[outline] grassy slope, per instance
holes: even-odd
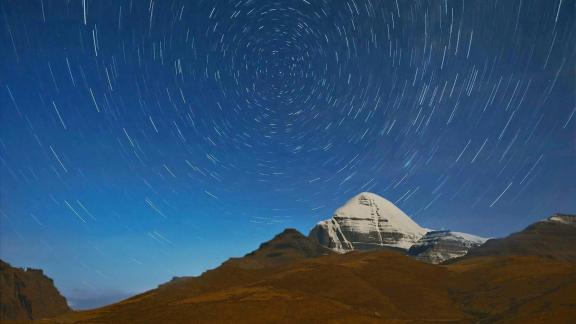
[[[229,263],[195,278],[185,278],[166,284],[159,288],[119,303],[91,311],[74,313],[57,318],[54,322],[145,323],[246,322],[253,323],[308,323],[327,322],[334,323],[421,322],[467,322],[484,321],[517,322],[536,321],[562,323],[563,318],[576,318],[576,263],[528,256],[508,257],[481,257],[441,266],[423,263],[397,253],[388,251],[371,252],[324,256],[312,259],[301,259],[290,264],[254,269],[245,269]]]

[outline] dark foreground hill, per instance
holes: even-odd
[[[43,274],[43,271],[38,269],[24,269],[12,267],[7,263],[0,260],[0,321],[13,320],[26,320],[37,319],[56,316],[70,311],[65,299],[58,291],[55,287],[52,280]]]
[[[294,230],[287,230],[243,258],[232,259],[216,269],[208,271],[198,277],[179,278],[150,291],[118,303],[94,310],[64,315],[51,320],[58,323],[378,323],[387,322],[514,323],[569,323],[576,315],[576,263],[568,260],[531,255],[478,256],[459,260],[451,265],[436,265],[424,263],[397,252],[383,250],[342,254],[331,254]]]

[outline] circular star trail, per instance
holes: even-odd
[[[241,254],[286,226],[306,231],[359,191],[372,191],[389,199],[425,227],[461,230],[485,236],[502,235],[554,212],[574,212],[575,147],[575,4],[574,0],[456,1],[293,0],[145,1],[37,1],[5,1],[1,3],[0,194],[2,255],[30,265],[29,259],[50,270],[76,265],[74,274],[56,271],[66,293],[121,281],[126,289],[141,290],[169,275],[200,271],[232,254]],[[126,275],[147,266],[153,277]]]

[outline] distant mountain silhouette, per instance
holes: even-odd
[[[62,296],[54,286],[52,279],[44,275],[42,270],[29,268],[27,269],[16,268],[5,262],[0,259],[0,320],[4,321],[9,320],[25,321],[30,320],[56,316],[70,311],[65,298]]]

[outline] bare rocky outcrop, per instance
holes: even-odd
[[[0,259],[0,320],[16,320],[20,321],[38,319],[56,316],[71,311],[65,299],[59,292],[54,285],[53,280],[46,276],[42,270],[29,268],[25,269],[13,267]]]

